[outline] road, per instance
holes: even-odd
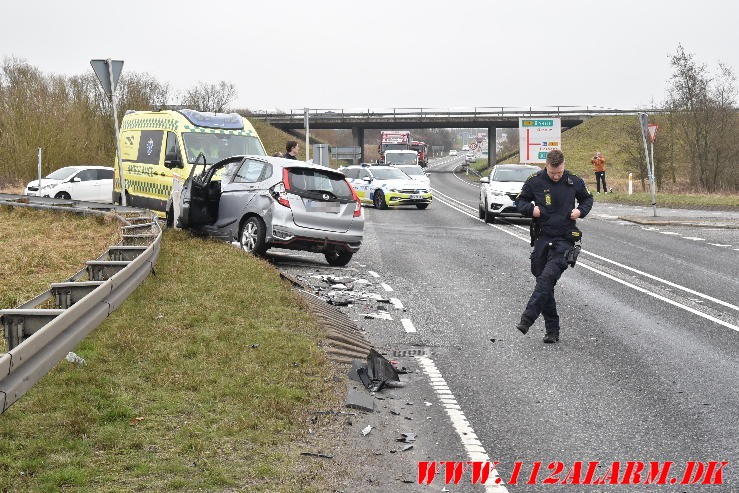
[[[366,209],[365,243],[350,266],[360,271],[371,271],[400,298],[407,309],[404,319],[366,325],[370,340],[383,347],[416,345],[431,348],[431,357],[418,362],[435,384],[441,376],[446,386],[434,385],[441,405],[452,395],[462,415],[463,427],[452,414],[437,431],[440,438],[474,432],[477,438],[466,450],[471,457],[487,457],[500,463],[496,469],[506,482],[516,461],[523,462],[519,486],[507,485],[507,491],[632,491],[653,490],[655,486],[608,486],[593,490],[583,486],[523,485],[536,462],[543,463],[538,484],[551,472],[545,468],[550,462],[564,462],[561,481],[574,461],[601,461],[600,476],[613,461],[674,461],[672,475],[681,478],[687,461],[728,461],[724,474],[725,486],[664,486],[659,491],[738,491],[739,481],[735,469],[739,456],[739,231],[675,227],[647,228],[616,219],[621,214],[645,213],[638,208],[597,203],[588,219],[580,221],[584,251],[576,268],[566,271],[556,289],[562,328],[560,344],[543,345],[543,323],[538,320],[526,337],[514,329],[535,282],[529,272],[528,225],[521,221],[488,225],[477,218],[478,188],[452,172],[462,160],[446,158],[432,163],[431,176],[435,202],[425,212],[412,207],[384,210]],[[427,460],[450,460],[440,447]],[[451,492],[469,489],[451,485]]]

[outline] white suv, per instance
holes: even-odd
[[[112,203],[114,169],[110,167],[96,166],[69,166],[57,170],[42,179],[39,188],[39,181],[35,180],[28,183],[25,189],[25,194],[27,195],[96,202]]]
[[[521,217],[516,207],[516,199],[521,190],[524,183],[531,175],[540,171],[539,167],[531,165],[515,164],[505,164],[494,166],[489,177],[480,178],[479,217],[489,223],[493,222],[497,216],[515,217]]]

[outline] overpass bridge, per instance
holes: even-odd
[[[595,116],[612,115],[635,115],[640,112],[658,113],[665,110],[623,109],[607,108],[592,106],[549,106],[545,107],[479,107],[458,109],[410,108],[369,109],[292,109],[288,111],[271,111],[257,110],[248,112],[248,117],[261,120],[283,130],[305,129],[306,115],[311,129],[352,129],[353,145],[362,148],[362,160],[364,160],[364,129],[389,129],[402,130],[422,128],[488,128],[488,135],[495,135],[496,128],[519,128],[519,118],[560,118],[562,128],[571,128]],[[495,146],[490,146],[488,157],[491,164],[496,162]]]

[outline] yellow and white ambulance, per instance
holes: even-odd
[[[172,197],[173,188],[185,181],[196,163],[210,165],[234,155],[265,155],[264,147],[256,131],[247,119],[235,113],[205,113],[189,109],[155,111],[128,111],[122,120],[120,132],[120,150],[125,181],[127,205],[149,209],[170,220],[173,212]],[[118,163],[116,158],[113,203],[120,203],[121,189]]]

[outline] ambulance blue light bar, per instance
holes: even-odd
[[[236,113],[209,113],[201,112],[189,109],[183,109],[178,111],[189,120],[193,124],[200,127],[218,129],[239,130],[244,129],[242,117]]]

